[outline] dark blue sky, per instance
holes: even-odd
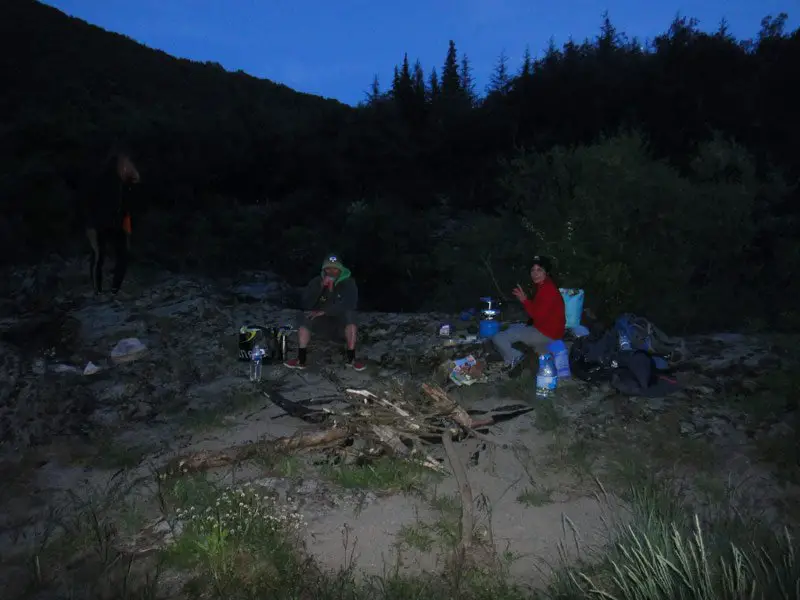
[[[46,3],[103,28],[125,34],[142,43],[180,57],[218,62],[231,71],[239,69],[255,76],[268,78],[302,91],[332,97],[351,104],[361,101],[375,73],[384,87],[390,82],[392,69],[407,51],[411,61],[419,57],[427,73],[431,65],[441,69],[449,38],[454,40],[459,51],[467,54],[473,65],[478,89],[482,91],[499,54],[504,49],[515,69],[527,45],[538,56],[552,36],[559,45],[572,36],[578,41],[597,35],[603,11],[608,10],[617,30],[646,39],[663,32],[677,13],[699,19],[702,30],[714,30],[724,16],[736,38],[755,37],[762,17],[788,11],[792,28],[797,26],[800,0],[677,0],[670,2],[649,2],[638,0],[440,0],[392,2],[388,0],[87,0],[46,0]]]

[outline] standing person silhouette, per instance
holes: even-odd
[[[103,290],[102,274],[107,247],[113,246],[115,260],[111,292],[114,296],[119,292],[127,271],[132,230],[131,215],[132,200],[140,180],[140,174],[125,148],[115,148],[110,154],[102,169],[92,181],[85,195],[84,215],[86,232],[92,250],[91,269],[91,280],[95,294],[101,294]]]

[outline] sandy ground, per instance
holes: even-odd
[[[86,498],[108,498],[124,478],[127,490],[114,501],[135,498],[139,510],[151,517],[159,515],[152,474],[176,455],[218,450],[259,440],[286,436],[314,427],[287,415],[270,400],[270,383],[281,379],[281,393],[290,401],[330,395],[337,389],[317,368],[289,373],[280,365],[265,367],[260,388],[247,380],[248,364],[215,365],[215,357],[226,351],[213,335],[193,347],[206,354],[184,378],[191,384],[179,393],[189,399],[190,411],[172,415],[156,411],[154,418],[125,421],[112,428],[102,446],[76,435],[53,437],[48,444],[23,452],[4,446],[0,463],[0,556],[32,554],[47,536],[48,525],[70,495]],[[497,444],[471,439],[455,444],[471,485],[476,519],[475,538],[503,558],[513,580],[542,587],[551,569],[579,556],[585,559],[608,540],[608,522],[625,518],[625,509],[615,497],[598,498],[596,482],[576,474],[566,459],[554,467],[543,468],[558,435],[536,422],[547,403],[529,399],[535,410],[492,427],[488,434]],[[429,548],[421,549],[408,541],[407,531],[430,528],[444,517],[430,497],[455,497],[458,487],[452,475],[434,482],[421,493],[382,493],[377,490],[344,490],[322,477],[312,465],[292,476],[277,476],[256,463],[210,473],[227,484],[251,480],[287,497],[300,498],[307,525],[304,535],[308,550],[325,566],[334,569],[352,566],[369,576],[397,569],[411,573],[444,569],[450,550],[436,538]],[[219,314],[216,328],[244,322],[259,322],[258,306],[243,305],[230,317],[221,315],[213,298],[182,299],[181,286],[163,292],[178,303],[168,304],[158,295],[137,312],[118,306],[84,308],[73,313],[80,323],[80,337],[100,347],[123,335],[139,335],[149,345],[163,344],[159,368],[168,374],[167,383],[179,380],[178,370],[187,369],[182,352],[188,343],[181,337],[200,325],[175,326],[173,331],[157,319],[177,319],[184,314]],[[753,366],[764,358],[744,336],[722,335],[708,340],[718,345],[718,356],[706,367]],[[479,384],[452,394],[465,409],[489,409],[521,400],[503,397],[502,386]],[[324,368],[332,368],[344,386],[371,389],[383,385],[403,370],[373,367],[359,374],[327,361]],[[91,383],[94,393],[108,395],[131,381],[131,369],[144,369],[141,363],[131,363],[127,379],[111,369]],[[144,448],[137,465],[128,467],[122,478],[118,468],[99,463],[135,445]],[[565,382],[558,401],[566,406],[593,403]],[[675,422],[672,436],[681,444],[689,442],[683,422]],[[247,400],[226,411],[218,410],[222,399],[238,396]],[[611,427],[621,425],[627,414],[607,409]],[[715,417],[699,416],[687,429],[715,424]],[[520,502],[520,495],[531,488],[539,491],[536,502]],[[735,441],[746,434],[724,423],[727,439]],[[210,408],[217,412],[201,428],[195,420]],[[0,569],[0,585],[19,575],[13,571]],[[430,453],[447,465],[442,449],[434,447]]]
[[[549,474],[531,482],[531,459],[544,452],[553,437],[535,428],[535,411],[495,426],[491,434],[501,446],[495,447],[473,439],[455,445],[463,465],[468,465],[467,473],[475,500],[477,537],[507,558],[511,577],[531,585],[543,584],[551,567],[558,567],[565,552],[573,557],[577,551],[585,553],[606,540],[606,521],[610,505],[607,498],[600,502],[586,487],[577,486],[569,474]],[[381,575],[396,568],[407,573],[442,569],[450,551],[436,543],[428,552],[403,544],[398,534],[402,529],[432,523],[443,516],[418,494],[368,494],[366,501],[346,492],[332,492],[326,483],[310,495],[304,510],[308,523],[305,537],[309,551],[325,566],[334,569],[352,566],[366,575]],[[149,482],[151,470],[178,453],[218,450],[260,439],[291,435],[311,426],[286,415],[265,396],[242,411],[222,415],[219,427],[197,431],[175,421],[121,430],[113,442],[120,445],[141,444],[160,448],[127,473],[129,481]],[[42,507],[53,504],[69,492],[103,491],[108,488],[113,472],[69,463],[76,450],[75,445],[65,441],[37,454],[36,465],[4,491],[7,524],[33,519],[21,534],[17,527],[0,538],[0,551],[19,550],[20,538],[33,542],[41,536],[41,526],[33,520]],[[311,371],[290,376],[286,397],[307,397],[330,392],[322,378]],[[235,390],[252,391],[252,384],[243,377],[231,376],[195,393],[216,395]],[[542,506],[528,506],[516,500],[519,494],[533,483],[551,490],[550,496]],[[510,400],[488,395],[491,389],[487,384],[485,398],[480,391],[472,390],[470,408],[490,408]],[[426,494],[451,496],[457,494],[457,485],[452,475],[432,483]],[[369,387],[373,375],[343,370],[340,375],[347,386]],[[262,475],[257,467],[238,472],[237,480]],[[230,473],[221,471],[215,475],[226,478]],[[330,503],[331,495],[344,498]],[[145,503],[147,494],[139,490]]]

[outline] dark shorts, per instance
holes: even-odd
[[[327,337],[339,337],[343,335],[344,329],[347,325],[356,325],[356,311],[347,311],[343,316],[321,316],[314,319],[307,319],[305,311],[299,311],[295,321],[298,328],[303,327],[309,329],[314,333],[321,334]]]

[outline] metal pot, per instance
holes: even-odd
[[[501,303],[499,300],[488,297],[482,297],[480,300],[482,304],[479,310],[480,320],[488,321],[501,320],[502,318],[501,307]]]

